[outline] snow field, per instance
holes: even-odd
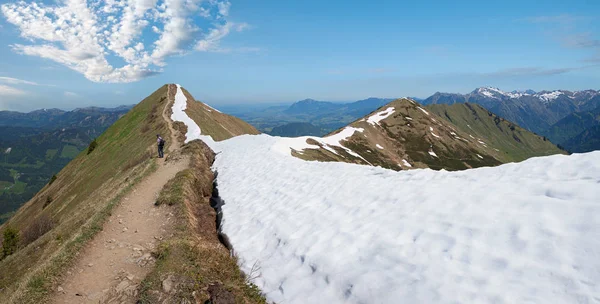
[[[218,154],[214,167],[219,173],[219,190],[224,201],[224,229],[238,254],[241,268],[248,273],[256,262],[261,268],[261,275],[255,281],[270,301],[282,303],[600,303],[600,152],[535,158],[519,163],[455,172],[422,169],[397,172],[376,167],[330,162],[308,162],[289,156],[290,139],[259,135],[243,135],[218,143],[199,132],[192,132],[185,142],[202,137]],[[193,128],[194,122],[174,112],[174,116]]]
[[[240,256],[243,269],[248,272],[256,261],[261,265],[262,275],[256,282],[272,301],[284,303],[452,303],[456,302],[471,303],[553,303],[592,302],[600,297],[600,216],[600,152],[583,155],[557,156],[533,159],[522,163],[457,172],[417,170],[399,172],[373,167],[341,163],[307,162],[273,153],[268,149],[279,139],[262,135],[237,137],[228,141],[215,165],[220,173],[220,190],[227,204],[224,208],[226,218],[225,229]],[[246,153],[235,151],[235,147],[245,147]],[[256,160],[249,164],[247,158]]]

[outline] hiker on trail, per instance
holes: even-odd
[[[158,158],[163,158],[164,156],[164,154],[163,149],[165,144],[165,140],[158,134],[157,135],[158,153]]]

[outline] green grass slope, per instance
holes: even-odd
[[[14,215],[0,230],[5,231],[10,227],[19,231],[21,240],[15,253],[8,256],[1,256],[0,267],[0,303],[40,303],[50,291],[62,268],[70,263],[79,249],[101,229],[103,222],[119,199],[126,192],[138,181],[155,168],[154,154],[156,133],[169,133],[166,124],[161,117],[161,111],[167,101],[167,86],[165,85],[137,105],[97,138],[97,146],[89,155],[87,150],[83,151],[62,170],[57,174],[57,178],[52,184],[45,187],[19,210]],[[34,229],[42,221],[51,229],[44,234]]]
[[[526,130],[513,123],[502,118],[492,113],[481,106],[476,104],[466,103],[452,104],[454,105],[438,104],[430,105],[426,108],[457,127],[461,131],[477,138],[481,138],[485,142],[491,147],[498,150],[494,155],[498,160],[504,162],[516,162],[524,160],[531,157],[565,153],[547,139]]]

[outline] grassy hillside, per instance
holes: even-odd
[[[319,146],[319,150],[308,148],[301,151],[292,151],[292,155],[305,160],[332,161],[349,162],[383,167],[395,170],[422,168],[457,170],[486,166],[493,166],[508,162],[521,161],[530,157],[566,153],[547,140],[495,115],[481,106],[467,103],[430,105],[426,110],[413,100],[405,99],[398,99],[380,108],[361,119],[355,121],[349,125],[355,130],[352,135],[343,139],[340,143],[344,148],[326,143],[343,131],[346,127],[330,134],[323,139],[313,138],[306,140],[309,144]]]
[[[77,251],[101,229],[103,222],[123,194],[142,177],[152,171],[155,166],[154,155],[156,133],[169,133],[166,125],[160,115],[167,99],[167,86],[163,86],[132,109],[97,138],[97,147],[90,152],[86,149],[57,174],[57,178],[52,184],[45,187],[16,213],[0,230],[4,231],[16,229],[20,236],[16,252],[3,258],[0,262],[0,303],[37,303],[48,293],[58,275],[61,268],[70,263]],[[41,222],[45,228],[40,230]]]
[[[477,104],[465,103],[458,103],[453,105],[439,104],[429,105],[427,109],[453,124],[463,132],[478,138],[480,138],[490,146],[501,151],[503,153],[496,153],[495,157],[503,162],[508,162],[521,161],[534,156],[542,156],[556,154],[564,152],[544,137],[537,135],[522,128],[515,124],[496,115]]]
[[[334,146],[326,148],[313,140],[313,144],[321,146],[321,149],[307,149],[292,154],[298,157],[307,160],[334,161],[351,162],[379,166],[395,170],[402,170],[414,168],[429,168],[437,170],[459,170],[476,167],[497,165],[502,163],[494,157],[495,151],[477,140],[458,130],[455,126],[432,113],[426,111],[417,103],[408,99],[398,99],[380,108],[361,119],[353,122],[350,126],[364,131],[355,133],[340,143],[361,156],[357,157],[340,148]],[[371,118],[390,110],[394,110],[389,115],[377,123],[369,122]],[[336,135],[340,130],[329,135]],[[337,151],[332,152],[328,148]]]

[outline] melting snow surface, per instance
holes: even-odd
[[[379,125],[379,122],[384,119],[388,117],[395,112],[395,108],[393,107],[388,107],[386,110],[379,112],[371,116],[367,119],[367,122],[372,125],[376,125],[375,124]]]
[[[376,147],[380,149],[384,149],[381,145],[377,144],[376,143]]]
[[[600,151],[582,154],[548,156],[500,166],[452,172],[423,169],[396,172],[382,168],[335,162],[307,162],[272,149],[283,139],[262,134],[238,136],[222,142],[206,142],[216,151],[221,151],[213,166],[219,173],[219,191],[224,200],[224,227],[239,257],[240,267],[248,274],[254,264],[260,266],[260,276],[254,281],[271,301],[280,303],[593,303],[600,298],[600,170]],[[192,120],[184,120],[189,129],[194,129]]]

